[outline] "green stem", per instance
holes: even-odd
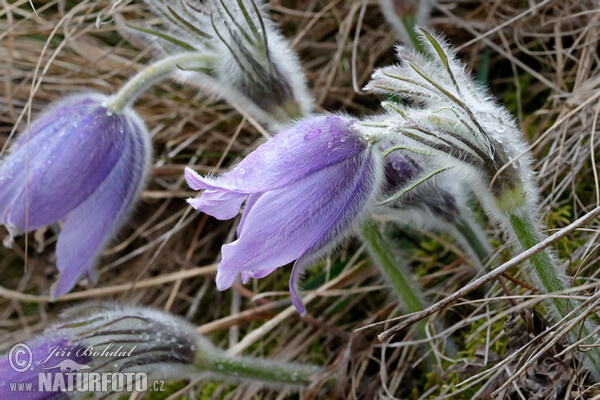
[[[423,310],[424,306],[418,291],[419,285],[412,278],[409,272],[404,269],[402,264],[397,262],[393,257],[394,252],[385,240],[380,231],[378,226],[372,219],[368,219],[361,225],[361,233],[364,240],[373,259],[390,281],[401,301],[405,307],[405,310],[411,313]],[[426,338],[427,336],[425,319],[416,324],[421,338]]]
[[[408,35],[412,45],[416,51],[422,54],[428,54],[425,50],[423,45],[419,39],[419,36],[415,28],[416,26],[416,16],[411,14],[412,15],[400,15],[399,18],[405,29]]]
[[[457,233],[469,248],[473,252],[482,267],[486,258],[491,254],[493,250],[490,244],[486,240],[485,234],[479,225],[468,216],[461,216],[456,222],[454,226]]]
[[[533,271],[543,287],[545,292],[549,294],[565,290],[568,286],[563,275],[556,267],[550,252],[546,250],[543,250],[529,258],[530,265],[533,267]],[[525,251],[534,246],[544,239],[544,235],[538,230],[536,222],[529,214],[507,211],[506,213],[517,239]],[[569,299],[552,297],[551,302],[554,309],[560,317],[564,317],[576,308],[579,303],[578,301]],[[588,351],[581,353],[582,357],[586,358],[592,373],[597,379],[600,378],[600,348],[592,346]],[[588,321],[577,326],[572,332],[577,333],[577,336],[584,337],[591,335],[595,328]],[[586,345],[593,345],[595,341],[593,337],[583,342]],[[572,340],[577,338],[572,334]]]
[[[311,377],[321,369],[318,366],[302,364],[277,362],[252,357],[226,356],[222,353],[212,355],[208,360],[200,360],[199,369],[210,371],[217,374],[235,378],[246,379],[268,383],[283,384],[298,386],[308,386],[312,381]]]
[[[120,113],[127,106],[131,104],[140,95],[151,86],[167,77],[178,69],[185,68],[197,69],[210,67],[214,62],[214,58],[198,52],[187,53],[179,54],[164,58],[154,63],[140,71],[132,78],[113,96],[112,101],[109,107],[113,112]]]

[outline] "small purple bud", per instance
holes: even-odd
[[[457,192],[457,182],[452,178],[446,178],[435,182],[429,181],[424,183],[411,190],[394,202],[392,205],[414,214],[421,214],[416,218],[410,218],[411,223],[415,223],[425,218],[434,220],[433,226],[439,223],[454,223],[460,214],[459,205],[461,200]],[[397,150],[391,152],[385,156],[384,163],[385,181],[383,185],[384,196],[388,197],[401,190],[426,173],[431,163],[426,156],[408,152]],[[382,153],[393,148],[401,141],[383,140],[377,143],[378,148]]]
[[[185,173],[188,184],[195,190],[205,190],[199,198],[187,200],[193,207],[219,219],[229,219],[236,216],[243,202],[247,200],[237,231],[239,239],[222,247],[223,258],[218,268],[217,286],[221,291],[229,288],[240,273],[245,283],[250,277],[262,278],[277,268],[296,260],[290,280],[291,299],[300,313],[304,314],[304,308],[297,294],[298,282],[303,271],[340,241],[373,202],[378,191],[380,178],[383,174],[378,156],[371,145],[353,127],[354,122],[346,118],[329,116],[305,119],[289,129],[283,131],[258,148],[230,171],[215,178],[201,177],[189,168]]]
[[[52,292],[52,296],[68,293],[85,272],[93,279],[93,269],[97,256],[113,235],[134,202],[144,183],[151,154],[151,144],[143,121],[130,109],[116,114],[106,107],[109,97],[97,94],[80,94],[70,96],[56,103],[33,123],[28,135],[25,131],[15,142],[0,166],[0,224],[5,225],[11,236],[36,229],[60,221],[64,222],[58,239],[56,254],[60,276]]]
[[[56,335],[39,337],[25,344],[19,344],[12,347],[9,353],[0,359],[0,397],[4,400],[27,400],[60,399],[68,397],[59,391],[42,391],[39,387],[39,375],[55,369],[58,371],[75,372],[74,366],[86,366],[90,361],[89,357],[76,354],[83,347],[70,345],[67,337],[61,334]]]

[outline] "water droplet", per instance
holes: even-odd
[[[245,170],[244,168],[240,168],[239,172],[240,172],[241,175],[244,175],[246,171]]]
[[[112,110],[107,108],[106,110],[106,114],[107,116],[111,116],[113,115],[113,111]]]
[[[504,125],[500,124],[498,126],[497,124],[496,130],[497,132],[502,133],[506,130],[506,127]]]
[[[345,142],[346,141],[348,137],[346,136],[344,136],[341,138],[341,142]]]
[[[308,132],[304,137],[305,140],[310,140],[321,134],[321,129],[315,128],[313,128],[308,131]]]
[[[239,184],[242,184],[243,182],[243,181],[241,178],[237,180],[238,185]]]

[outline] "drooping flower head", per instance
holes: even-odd
[[[64,399],[76,394],[94,391],[97,396],[115,391],[129,392],[140,384],[134,380],[139,379],[135,373],[140,373],[162,379],[175,377],[180,378],[192,375],[197,354],[212,353],[215,347],[205,338],[199,335],[189,323],[173,315],[150,308],[120,305],[111,302],[100,304],[89,304],[75,307],[62,315],[60,321],[47,328],[41,335],[30,341],[17,345],[0,359],[0,399]],[[121,376],[120,386],[93,384],[100,374],[116,373],[131,373]]]
[[[199,333],[196,328],[180,317],[152,308],[107,302],[98,304],[87,304],[76,306],[62,314],[60,321],[47,328],[41,335],[26,343],[16,344],[5,356],[0,356],[0,398],[4,400],[51,400],[94,396],[102,399],[114,393],[150,390],[157,387],[150,383],[155,380],[203,378],[222,379],[238,381],[245,380],[294,389],[308,386],[320,368],[316,366],[266,360],[260,358],[228,355]]]
[[[404,104],[383,102],[389,113],[379,120],[383,136],[391,137],[401,135],[410,142],[412,147],[436,154],[444,168],[451,168],[466,180],[479,197],[496,204],[495,208],[504,208],[522,205],[528,209],[536,201],[531,178],[530,158],[526,154],[526,147],[521,137],[521,133],[510,114],[490,97],[485,89],[474,82],[446,44],[432,35],[423,31],[421,37],[426,56],[400,47],[397,55],[404,62],[400,65],[390,66],[377,70],[367,87],[370,91],[397,95],[404,100]]]
[[[206,55],[206,64],[201,68],[179,74],[189,82],[196,85],[212,94],[242,107],[257,119],[272,126],[277,126],[292,119],[309,113],[312,109],[313,101],[307,90],[305,78],[297,57],[266,13],[263,5],[252,0],[242,0],[234,3],[217,0],[194,1],[178,0],[173,1],[147,0],[147,4],[162,21],[161,25],[155,27],[127,25],[143,35],[144,39],[153,43],[158,51],[166,55],[194,51]]]
[[[230,171],[214,178],[200,176],[190,169],[185,170],[187,182],[194,190],[204,190],[200,197],[188,201],[193,207],[219,219],[230,219],[237,215],[242,203],[246,203],[237,231],[238,239],[222,248],[222,260],[218,268],[217,287],[221,290],[229,288],[240,273],[244,282],[251,278],[262,278],[279,267],[295,261],[290,280],[291,299],[301,314],[305,311],[297,293],[298,281],[303,271],[340,241],[373,203],[383,174],[378,152],[354,127],[355,121],[345,117],[327,116],[306,119],[283,131],[259,147]]]
[[[93,269],[97,256],[113,235],[132,206],[145,181],[151,154],[150,140],[143,122],[130,108],[116,114],[107,107],[108,97],[97,94],[79,94],[69,96],[54,104],[32,124],[31,129],[19,135],[0,165],[0,222],[8,229],[11,239],[13,235],[32,231],[57,222],[63,222],[56,246],[57,265],[60,275],[51,295],[59,295],[70,291],[85,272],[94,279]]]

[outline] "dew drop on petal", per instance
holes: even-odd
[[[322,133],[321,130],[321,129],[316,128],[312,128],[305,134],[304,139],[306,140],[310,140],[316,137]]]

